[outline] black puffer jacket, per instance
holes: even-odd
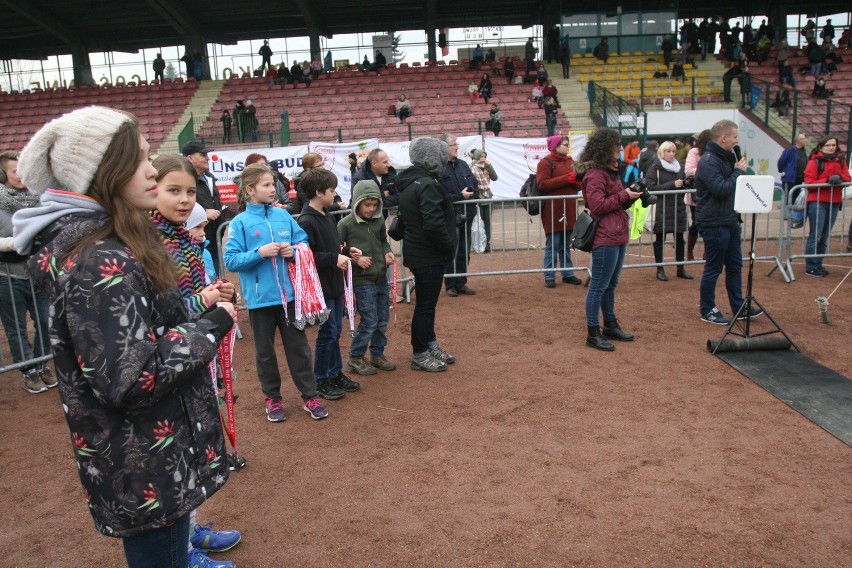
[[[315,263],[324,296],[330,298],[335,298],[344,294],[344,272],[337,267],[337,259],[340,254],[348,255],[348,247],[342,252],[339,235],[337,229],[337,219],[316,210],[307,203],[296,221],[304,229],[308,236],[308,241],[314,254]]]
[[[683,194],[675,194],[673,195],[659,195],[656,207],[655,220],[653,231],[659,234],[666,233],[683,232],[687,230],[687,224],[686,205],[683,200]],[[648,169],[645,179],[650,191],[671,191],[679,189],[675,185],[675,180],[684,180],[684,173],[682,169],[677,173],[665,169],[657,158]]]
[[[420,166],[412,166],[404,171],[396,180],[400,199],[399,210],[404,222],[405,230],[402,247],[404,266],[409,267],[422,267],[449,263],[453,259],[457,242],[456,219],[455,209],[447,194],[433,175]]]
[[[229,474],[220,419],[208,367],[221,339],[234,323],[225,310],[217,307],[192,324],[177,287],[164,293],[158,292],[131,252],[113,237],[100,243],[88,255],[60,265],[61,253],[87,234],[99,229],[108,220],[103,213],[65,216],[42,231],[28,266],[34,282],[50,296],[52,317],[49,329],[60,393],[81,481],[98,530],[108,536],[129,537],[170,524],[194,510],[224,484]]]
[[[700,159],[695,181],[697,206],[696,211],[696,222],[699,227],[728,226],[737,226],[739,217],[734,210],[734,202],[737,178],[744,173],[734,168],[736,161],[734,153],[726,151],[713,142],[708,142],[705,150]]]

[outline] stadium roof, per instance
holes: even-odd
[[[0,59],[32,59],[71,53],[73,44],[82,46],[89,52],[112,51],[134,52],[139,49],[185,44],[187,36],[203,37],[208,42],[227,44],[250,39],[309,36],[309,27],[326,36],[348,33],[425,29],[426,16],[434,10],[435,27],[527,26],[545,23],[545,14],[599,12],[615,15],[618,5],[625,11],[679,10],[680,17],[702,17],[712,15],[740,16],[762,12],[768,3],[764,0],[720,0],[710,3],[673,0],[590,0],[584,3],[554,0],[179,0],[0,0],[3,11],[3,29],[0,35]],[[810,15],[840,13],[848,10],[849,3],[826,0],[797,2],[786,0],[789,10],[806,10]]]

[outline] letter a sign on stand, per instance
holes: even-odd
[[[664,98],[663,103],[663,109],[666,111],[672,110],[672,99],[670,98]]]

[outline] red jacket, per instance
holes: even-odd
[[[829,178],[834,175],[839,175],[843,183],[852,181],[849,170],[844,158],[837,153],[833,159],[827,159],[822,152],[818,151],[810,159],[804,171],[804,182],[807,184],[826,183]],[[819,202],[840,204],[843,200],[843,187],[824,188],[809,188],[808,202]],[[820,175],[818,160],[823,162],[823,170]]]
[[[598,220],[597,229],[593,249],[603,246],[619,246],[629,243],[629,220],[625,209],[632,201],[619,179],[617,170],[592,169],[585,172],[582,182],[582,190],[585,202],[593,218]]]
[[[562,156],[552,153],[539,161],[536,173],[536,182],[539,192],[546,196],[555,196],[576,195],[580,188],[575,176],[573,159],[569,156]],[[545,234],[551,234],[555,232],[570,232],[573,228],[577,217],[576,200],[557,199],[542,201],[541,221]]]
[[[631,143],[626,147],[624,149],[624,163],[631,165],[636,165],[638,168],[637,160],[641,152],[640,148],[636,145]]]

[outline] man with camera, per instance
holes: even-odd
[[[466,273],[467,269],[471,240],[472,223],[477,211],[477,204],[465,204],[465,200],[478,199],[477,184],[474,175],[465,161],[458,159],[459,144],[457,138],[450,134],[444,134],[439,138],[448,144],[449,150],[448,162],[440,179],[441,183],[449,198],[455,205],[458,238],[458,242],[454,261],[446,266],[445,273]],[[445,287],[448,296],[453,297],[460,295],[475,295],[475,291],[467,286],[467,277],[445,277]]]
[[[717,308],[715,298],[716,284],[724,266],[726,275],[725,282],[730,307],[733,313],[737,313],[744,302],[742,294],[742,266],[741,237],[738,214],[734,209],[737,178],[747,172],[747,160],[739,154],[737,125],[729,120],[720,120],[711,129],[712,138],[701,157],[695,178],[696,198],[696,224],[704,242],[706,262],[700,284],[700,312],[702,321],[719,325],[727,325],[732,321]],[[758,308],[751,308],[751,317],[759,316],[763,311]]]

